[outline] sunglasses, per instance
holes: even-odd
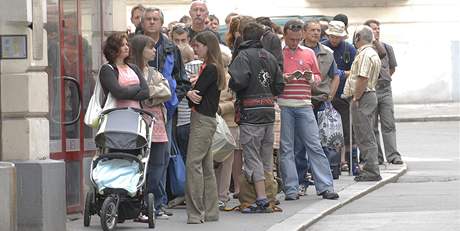
[[[292,24],[287,27],[289,30],[295,31],[298,31],[302,29],[303,27],[303,25],[299,24]]]

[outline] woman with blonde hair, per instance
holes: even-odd
[[[204,31],[196,35],[193,40],[194,50],[198,57],[203,60],[196,83],[192,90],[187,92],[187,98],[192,109],[189,142],[187,153],[186,168],[186,206],[188,219],[186,223],[193,224],[198,224],[208,221],[216,221],[219,219],[217,203],[218,203],[216,180],[213,167],[213,158],[211,150],[212,139],[216,129],[217,123],[215,118],[218,108],[220,92],[225,86],[225,72],[218,40],[214,33],[209,31]]]

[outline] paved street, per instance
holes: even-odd
[[[309,231],[330,230],[415,230],[419,231],[424,230],[429,231],[433,230],[448,231],[460,230],[460,127],[460,122],[451,122],[403,123],[398,123],[398,138],[400,151],[404,154],[404,159],[408,165],[408,172],[396,182],[388,185],[359,199],[329,215],[308,229]]]
[[[219,222],[200,225],[185,225],[186,215],[184,209],[173,209],[174,215],[170,220],[157,220],[157,229],[164,230],[217,230],[222,231],[229,230],[233,231],[240,230],[294,230],[310,222],[321,218],[320,222],[313,225],[309,230],[386,230],[390,229],[403,230],[413,230],[414,227],[419,228],[430,227],[422,222],[437,225],[445,225],[446,229],[437,230],[454,230],[455,225],[460,227],[460,223],[448,222],[444,219],[460,220],[460,180],[460,171],[459,142],[460,126],[459,122],[424,122],[420,123],[398,123],[398,141],[400,149],[409,168],[408,173],[395,184],[389,184],[380,189],[349,204],[329,215],[325,216],[328,211],[332,211],[377,186],[373,183],[362,183],[356,184],[346,173],[333,183],[341,196],[340,201],[325,201],[315,195],[314,188],[310,186],[307,197],[302,197],[299,201],[287,202],[281,198],[283,213],[244,215],[238,212],[222,212]],[[90,228],[84,228],[80,219],[67,223],[67,230],[77,231],[84,230],[101,230],[99,216],[93,216]],[[118,226],[117,230],[145,230],[148,225],[139,223],[127,222]],[[392,165],[382,167],[385,178],[394,177],[401,171],[401,167]],[[434,230],[430,228],[420,230]],[[236,205],[237,201],[231,201]]]

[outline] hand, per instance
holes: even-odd
[[[192,90],[187,92],[187,97],[195,104],[200,104],[201,100],[202,100],[202,96],[198,95],[199,91],[197,90]]]
[[[196,75],[191,75],[190,77],[190,81],[193,88],[194,87],[198,79],[198,76]]]
[[[303,76],[306,80],[311,82],[312,78],[313,75],[311,71],[306,70],[303,74]]]

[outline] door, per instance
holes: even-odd
[[[83,201],[84,182],[83,161],[84,157],[93,155],[95,148],[93,140],[94,130],[84,125],[83,119],[94,85],[94,79],[101,61],[101,34],[100,5],[101,1],[87,0],[47,0],[47,23],[46,27],[48,34],[48,62],[49,104],[50,138],[50,158],[64,160],[66,169],[66,201],[68,214],[82,211]]]

